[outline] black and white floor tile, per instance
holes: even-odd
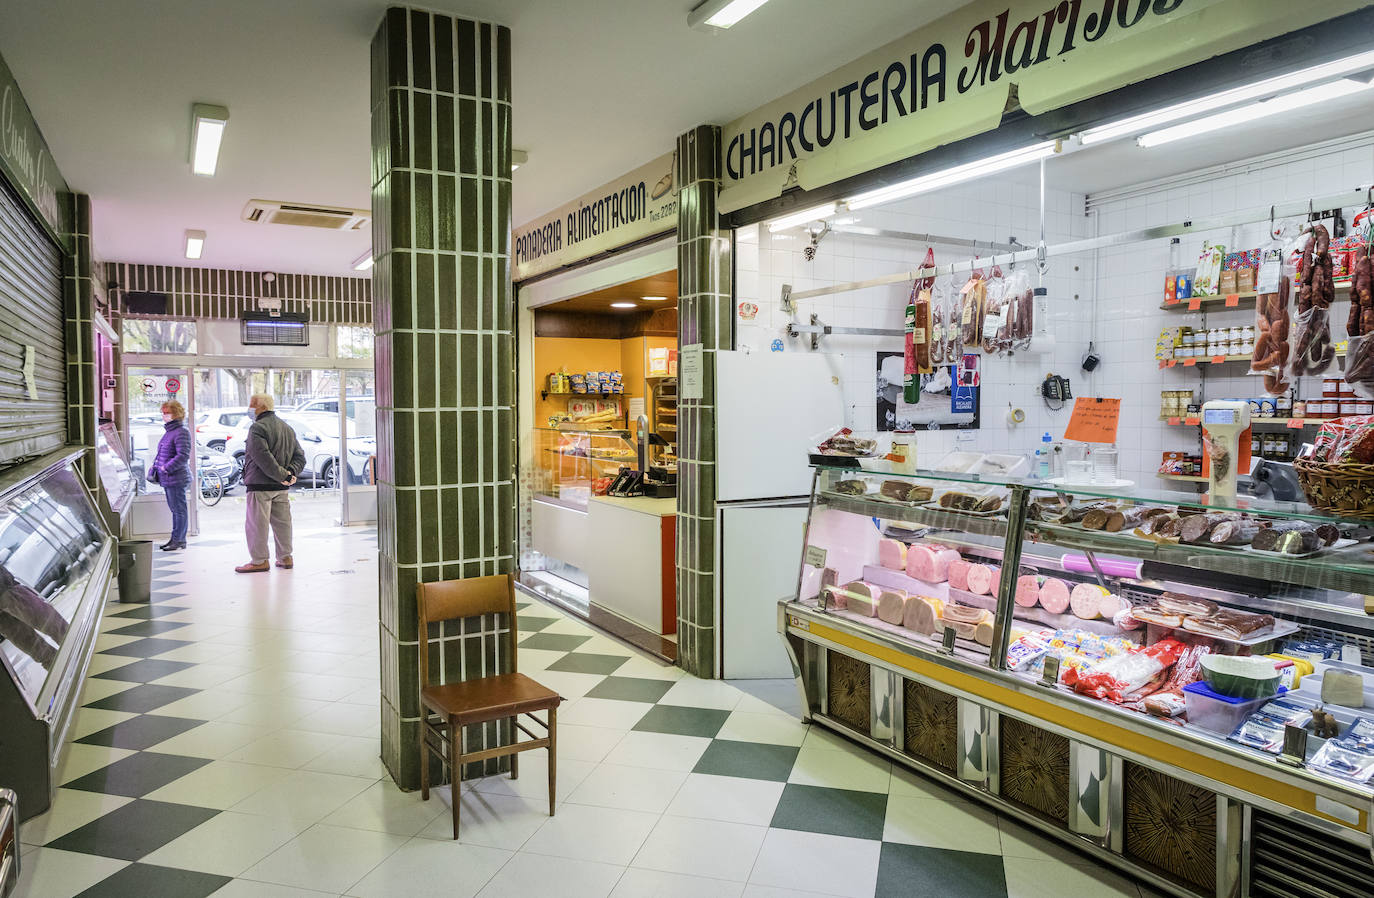
[[[518,781],[496,776],[463,784],[461,842],[451,842],[448,787],[427,802],[396,789],[378,760],[375,532],[348,530],[333,540],[312,540],[292,571],[236,577],[241,546],[228,539],[157,557],[152,605],[110,605],[59,775],[61,784],[53,809],[24,825],[20,898],[287,898],[423,896],[912,896],[1140,898],[1137,885],[833,734],[798,723],[795,691],[788,684],[704,682],[658,663],[536,601],[520,608],[520,667],[568,699],[559,715],[558,813],[549,818],[543,753],[526,754]]]

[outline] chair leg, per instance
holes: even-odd
[[[519,753],[514,753],[510,755],[511,761],[511,779],[514,780],[518,779],[519,773]],[[517,728],[514,732],[514,738],[517,743],[519,740],[519,731]],[[519,720],[516,717],[513,721]]]
[[[421,719],[420,742],[419,748],[420,758],[421,793],[423,801],[428,801],[430,797],[429,754],[426,735],[428,712],[424,712]]]
[[[459,839],[462,764],[461,741],[462,727],[450,721],[448,726],[449,756],[451,760],[452,810],[453,840]]]
[[[548,734],[549,744],[547,749],[548,755],[548,780],[549,802],[549,815],[554,817],[556,796],[556,708],[550,708],[547,714],[548,722]]]

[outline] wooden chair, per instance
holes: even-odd
[[[448,769],[452,786],[453,839],[458,839],[462,764],[511,755],[511,779],[518,778],[518,753],[545,747],[548,751],[549,815],[555,814],[556,776],[556,712],[562,697],[533,680],[516,672],[453,683],[430,685],[428,665],[429,624],[496,613],[509,615],[509,637],[507,646],[514,670],[516,654],[516,612],[513,576],[494,576],[418,584],[422,730],[420,750],[422,800],[429,800],[429,752],[433,752]],[[510,720],[515,728],[531,738],[521,743],[517,732],[514,743],[463,754],[462,728],[498,720]],[[520,723],[521,714],[544,729],[542,738]],[[546,711],[547,722],[541,721],[531,712]]]

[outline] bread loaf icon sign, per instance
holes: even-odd
[[[669,170],[656,184],[651,195],[651,200],[657,200],[661,198],[671,190],[673,185],[673,172],[671,166]]]

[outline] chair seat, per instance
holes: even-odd
[[[447,684],[423,686],[420,695],[422,704],[462,725],[466,725],[512,717],[520,714],[557,707],[563,700],[558,694],[523,674],[512,673]]]

